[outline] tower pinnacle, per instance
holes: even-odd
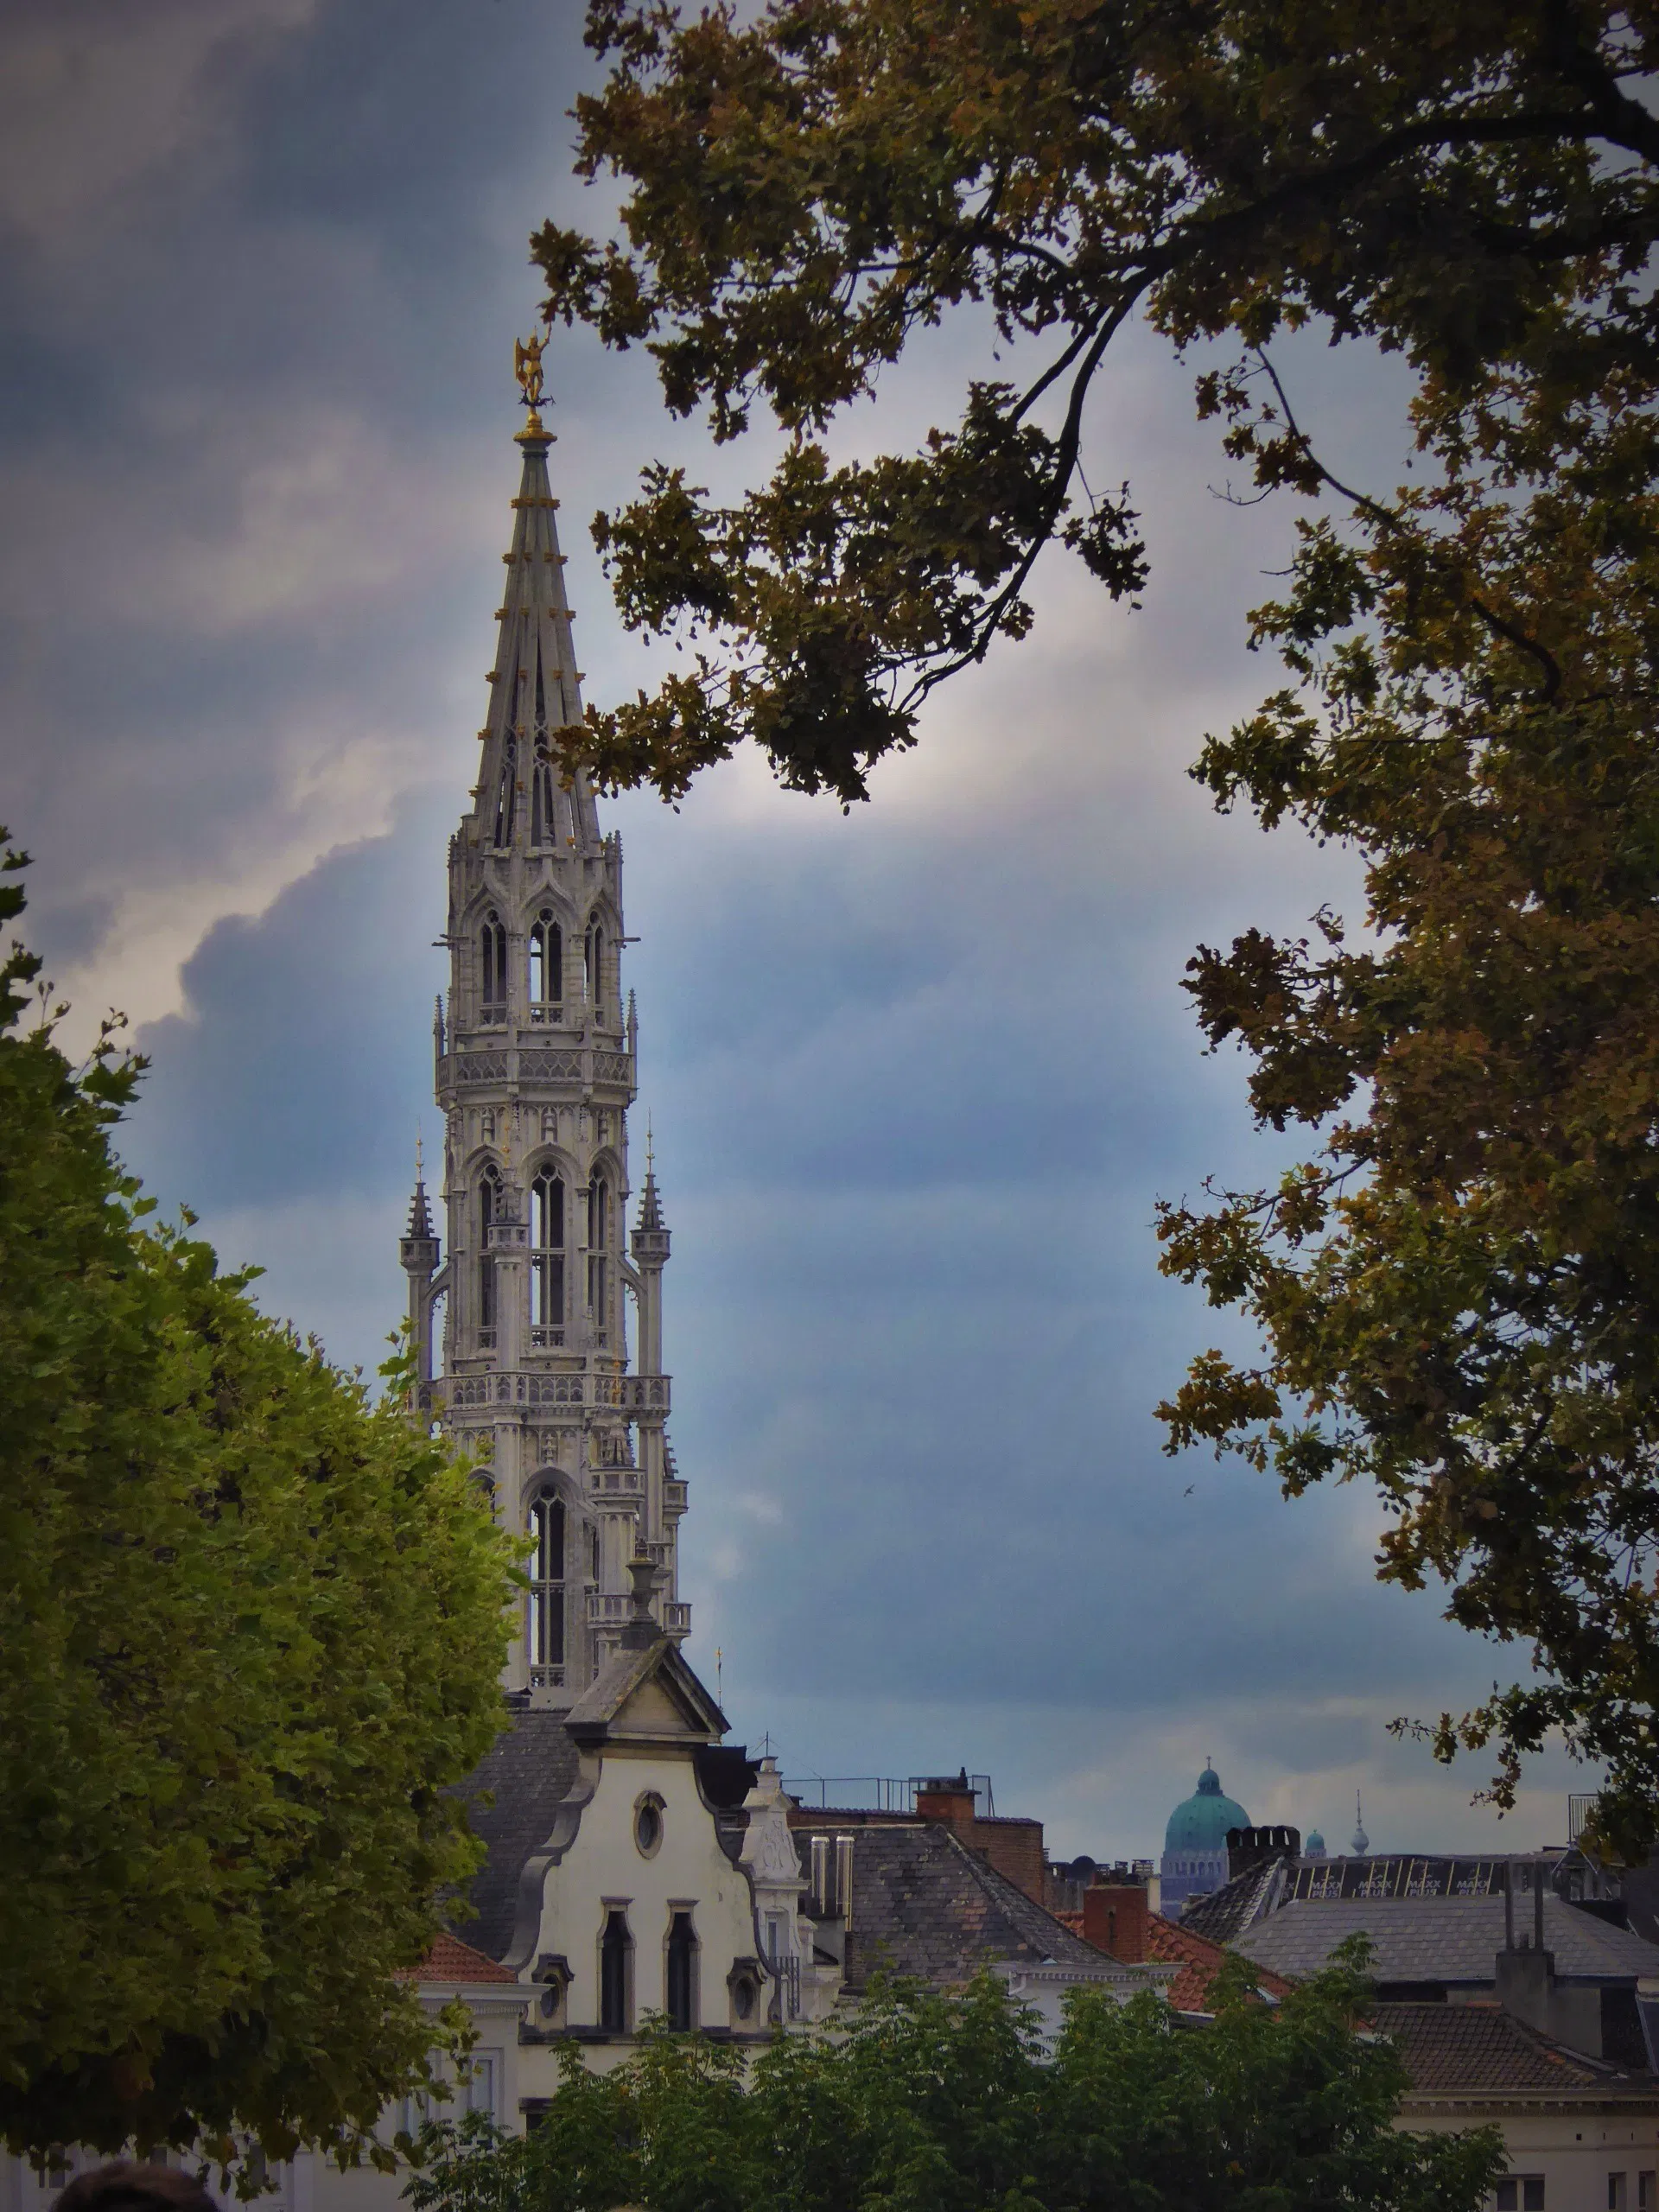
[[[557,1708],[579,1697],[637,1617],[641,1585],[630,1562],[648,1561],[654,1633],[687,1633],[690,1609],[677,1598],[677,1524],[686,1497],[666,1443],[670,1383],[661,1367],[660,1286],[669,1238],[659,1224],[629,1249],[628,1111],[635,1094],[635,1030],[620,971],[624,931],[620,840],[601,834],[592,787],[571,741],[583,718],[548,459],[554,439],[541,421],[543,337],[517,345],[514,368],[529,417],[515,435],[521,463],[477,778],[448,857],[449,993],[434,1023],[437,1100],[443,1115],[447,1263],[440,1270],[420,1160],[405,1252],[414,1336],[427,1358],[435,1309],[442,1300],[442,1372],[426,1394],[445,1429],[488,1476],[499,1518],[532,1542],[524,1631],[506,1671],[509,1693]],[[627,1294],[639,1305],[638,1357],[629,1363]],[[652,1174],[646,1175],[646,1211],[661,1224]]]

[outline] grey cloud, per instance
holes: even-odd
[[[1128,348],[1098,410],[1091,476],[1131,475],[1158,562],[1142,613],[1111,609],[1065,556],[1039,565],[1037,632],[935,702],[920,750],[878,771],[875,804],[849,817],[776,794],[750,763],[707,779],[676,817],[639,796],[621,802],[645,1089],[676,1242],[667,1298],[699,1664],[721,1643],[739,1720],[798,1740],[803,1764],[904,1772],[965,1757],[1081,1847],[1143,1848],[1210,1749],[1255,1806],[1313,1803],[1329,1830],[1357,1772],[1465,1834],[1464,1788],[1381,1737],[1389,1713],[1478,1690],[1491,1656],[1370,1577],[1375,1506],[1352,1494],[1287,1508],[1257,1479],[1160,1457],[1150,1409],[1194,1347],[1237,1335],[1154,1272],[1152,1204],[1220,1173],[1260,1178],[1282,1154],[1249,1133],[1236,1063],[1202,1059],[1177,981],[1193,942],[1354,901],[1352,862],[1213,816],[1184,773],[1202,732],[1249,709],[1276,671],[1241,652],[1245,618],[1288,545],[1290,515],[1217,501],[1215,442],[1191,421],[1190,376],[1148,339]],[[476,0],[270,0],[238,13],[172,0],[132,101],[90,167],[48,126],[79,84],[92,117],[118,96],[125,11],[31,9],[17,18],[44,186],[0,242],[10,317],[0,429],[8,811],[41,857],[32,921],[88,1001],[183,1007],[142,1033],[156,1064],[123,1141],[164,1203],[192,1202],[231,1262],[264,1262],[263,1299],[366,1365],[403,1297],[394,1246],[416,1121],[427,1116],[443,846],[469,783],[513,468],[505,353],[535,299],[524,239],[543,213],[596,207],[561,174],[562,113],[587,69],[575,9]],[[658,657],[616,629],[583,521],[660,453],[726,488],[751,461],[661,417],[647,361],[558,338],[556,486],[590,696],[652,679]],[[1390,481],[1401,446],[1398,379],[1301,344],[1287,357],[1316,427]],[[926,359],[884,393],[921,427],[948,412]],[[0,211],[28,181],[0,152]]]

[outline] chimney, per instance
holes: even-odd
[[[1230,1829],[1227,1834],[1228,1879],[1232,1879],[1271,1859],[1300,1856],[1301,1834],[1293,1826],[1280,1824]]]
[[[1504,1868],[1504,1947],[1495,1956],[1494,1992],[1502,2008],[1549,2038],[1595,2058],[1603,2058],[1603,1988],[1564,1982],[1556,1978],[1554,1955],[1545,1944],[1545,1891],[1549,1869],[1542,1861],[1520,1866],[1532,1904],[1532,1929],[1517,1936],[1515,1893],[1517,1862],[1511,1858]]]
[[[918,1783],[915,1802],[917,1814],[921,1819],[944,1821],[965,1839],[976,1822],[976,1795],[963,1767],[956,1778],[934,1778]]]
[[[1147,1957],[1147,1893],[1145,1885],[1095,1884],[1083,1892],[1083,1934],[1086,1942],[1124,1963],[1142,1963]]]

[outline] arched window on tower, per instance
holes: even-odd
[[[543,908],[532,925],[529,939],[529,982],[530,1014],[532,1023],[557,1021],[562,1016],[559,1005],[563,994],[563,933],[551,909]]]
[[[491,1243],[491,1230],[500,1212],[500,1182],[495,1169],[489,1168],[480,1179],[478,1193],[479,1248],[478,1257],[478,1329],[480,1350],[493,1350],[498,1320],[496,1264]]]
[[[480,934],[480,1021],[493,1026],[506,1021],[508,995],[506,931],[498,912],[493,908],[486,914]]]
[[[603,1176],[596,1174],[587,1187],[587,1307],[596,1344],[603,1345],[607,1340],[608,1277],[607,1262],[613,1211],[608,1186]]]
[[[565,1311],[565,1190],[562,1179],[549,1167],[534,1178],[531,1192],[531,1317],[532,1349],[549,1349],[563,1344]]]
[[[595,915],[589,920],[584,938],[584,976],[586,997],[589,1004],[596,1009],[600,1007],[603,986],[603,925]]]
[[[531,1687],[558,1687],[563,1684],[565,1652],[564,1588],[565,1567],[565,1509],[558,1497],[544,1494],[531,1501],[527,1529],[532,1543],[528,1608],[528,1644]]]

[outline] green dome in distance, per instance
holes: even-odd
[[[1318,1829],[1310,1831],[1305,1841],[1304,1851],[1306,1855],[1311,1855],[1316,1853],[1323,1853],[1326,1847],[1322,1834]]]
[[[1198,1781],[1195,1793],[1173,1809],[1167,1824],[1164,1849],[1168,1854],[1186,1852],[1216,1853],[1224,1850],[1228,1831],[1252,1825],[1243,1806],[1224,1794],[1218,1775],[1208,1764]]]

